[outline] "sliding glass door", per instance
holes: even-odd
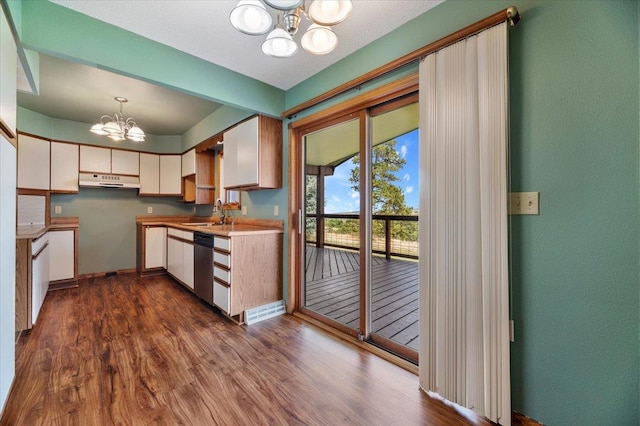
[[[418,114],[417,93],[306,129],[302,137],[303,215],[302,252],[304,267],[301,289],[301,311],[361,339],[367,340],[417,363],[418,338],[418,254],[417,245],[418,223],[417,198],[418,192]]]
[[[352,189],[353,158],[359,151],[359,119],[349,119],[329,125],[306,135],[304,139],[304,174],[305,228],[303,245],[305,257],[304,306],[308,312],[341,329],[355,335],[360,332],[360,287],[359,194]]]

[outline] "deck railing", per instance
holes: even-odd
[[[418,239],[418,220],[419,216],[415,215],[400,216],[396,215],[372,215],[372,248],[373,252],[383,254],[389,259],[393,256],[418,259],[419,246]],[[358,250],[360,246],[359,229],[360,216],[352,214],[330,214],[318,215],[311,213],[306,213],[306,243],[315,243],[317,247],[328,246]],[[323,232],[318,234],[318,223],[323,228]]]

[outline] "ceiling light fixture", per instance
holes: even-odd
[[[128,102],[128,99],[123,97],[116,97],[114,98],[120,105],[119,115],[118,112],[112,116],[104,115],[101,117],[99,122],[91,127],[90,131],[95,134],[106,136],[117,142],[122,141],[126,138],[134,142],[141,142],[145,141],[146,136],[140,127],[138,127],[134,119],[130,117],[125,120],[123,113],[123,103]]]
[[[334,50],[337,45],[337,37],[330,27],[344,21],[350,14],[352,7],[352,0],[312,0],[307,10],[305,6],[305,0],[263,0],[264,4],[258,0],[240,0],[230,15],[231,24],[240,32],[250,35],[262,35],[270,32],[262,46],[263,53],[278,58],[285,58],[294,55],[299,49],[293,37],[298,31],[301,15],[313,22],[302,37],[301,42],[303,49],[310,53],[317,55],[327,54]],[[276,25],[272,27],[273,19],[265,4],[276,10]]]

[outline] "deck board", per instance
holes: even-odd
[[[387,259],[381,256],[373,255],[372,260],[372,324],[373,332],[414,349],[418,350],[419,340],[419,291],[419,264],[415,261],[399,259]],[[356,251],[331,248],[318,248],[306,246],[306,308],[354,328],[358,328],[360,319],[359,304],[360,290],[359,277],[360,253]]]

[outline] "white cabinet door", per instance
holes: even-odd
[[[166,248],[167,246],[167,231],[166,227],[147,227],[145,233],[145,269],[154,268],[166,268],[167,262]]]
[[[159,184],[160,194],[171,195],[181,195],[182,190],[181,173],[181,155],[160,155],[160,186]]]
[[[75,236],[73,230],[57,230],[53,231],[49,231],[49,281],[53,281],[71,279],[75,278]]]
[[[189,288],[194,289],[194,245],[189,243],[182,243],[183,255],[183,261],[182,265],[183,271],[182,280]]]
[[[45,243],[44,247],[33,257],[32,264],[32,323],[35,324],[40,310],[45,298],[48,289],[49,281],[49,245]],[[39,238],[45,238],[47,234],[46,234]]]
[[[139,152],[113,149],[111,151],[111,173],[117,174],[139,176]]]
[[[16,130],[17,104],[16,98],[17,80],[17,50],[15,41],[5,14],[0,11],[0,59],[0,98],[0,118],[15,136]]]
[[[153,154],[140,153],[140,184],[139,195],[152,194],[159,194],[160,182],[159,170],[160,165],[159,160],[159,155]]]
[[[23,135],[19,135],[18,140],[18,188],[31,189],[49,190],[50,164],[50,141]]]
[[[182,275],[182,265],[183,261],[182,246],[183,243],[175,239],[171,238],[167,238],[167,271],[176,278],[181,279]]]
[[[237,142],[238,128],[235,127],[224,133],[223,137],[224,145],[224,157],[223,180],[223,188],[233,187],[237,185],[237,175],[236,171],[237,167]]]
[[[82,145],[80,147],[80,172],[111,173],[111,150],[108,148],[104,148]]]
[[[259,116],[244,122],[237,126],[237,141],[236,146],[237,150],[236,177],[236,184],[243,186],[250,186],[258,184],[259,151],[258,150],[258,122]]]
[[[182,155],[181,177],[183,177],[195,174],[196,172],[196,154],[195,149],[191,149]]]
[[[50,187],[51,191],[72,192],[78,192],[79,146],[75,144],[55,142],[51,142],[51,172]]]
[[[220,308],[223,312],[229,314],[230,310],[230,288],[223,285],[217,282],[214,282],[213,295],[214,306],[215,305]]]

